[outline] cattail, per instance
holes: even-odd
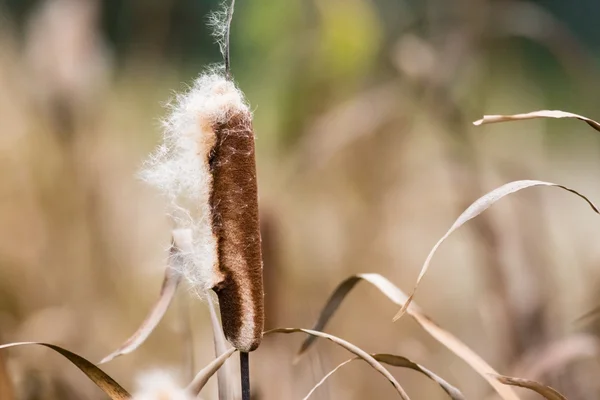
[[[248,352],[257,348],[261,341],[264,321],[263,290],[254,141],[251,113],[240,90],[219,71],[213,70],[200,76],[186,94],[178,96],[165,123],[164,142],[146,164],[141,177],[159,188],[168,198],[169,214],[177,228],[191,230],[193,238],[193,251],[185,256],[181,271],[199,294],[212,289],[218,294],[224,333],[231,344],[241,351]]]
[[[212,212],[213,232],[218,239],[219,272],[227,277],[213,288],[218,295],[224,332],[234,346],[243,351],[250,351],[258,347],[263,330],[263,287],[262,264],[258,209],[254,142],[251,115],[248,110],[234,110],[227,121],[214,126],[217,143],[210,155],[209,163],[213,174],[213,184],[210,201]]]

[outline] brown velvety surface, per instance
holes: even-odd
[[[213,188],[211,196],[213,231],[218,239],[219,270],[226,278],[214,288],[219,299],[222,322],[225,335],[232,345],[242,351],[253,351],[259,346],[262,336],[264,321],[262,262],[258,210],[254,136],[250,115],[245,113],[233,115],[227,124],[215,127],[217,142],[209,160],[213,178]],[[243,330],[244,323],[251,328]]]

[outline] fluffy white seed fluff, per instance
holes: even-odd
[[[192,250],[183,255],[180,265],[181,272],[199,294],[213,287],[220,277],[217,274],[217,243],[212,231],[212,220],[209,199],[212,183],[212,177],[208,165],[209,154],[216,141],[216,137],[213,127],[222,123],[226,123],[233,114],[241,112],[250,112],[241,91],[218,71],[212,70],[198,77],[192,86],[185,94],[179,94],[169,106],[170,112],[164,123],[163,142],[145,163],[140,175],[143,180],[159,189],[166,197],[169,215],[176,229],[189,229],[192,234]]]
[[[165,371],[158,370],[156,371],[149,372],[140,376],[137,383],[138,388],[132,399],[134,400],[194,400],[194,397],[179,385],[173,375]]]
[[[228,22],[228,16],[231,9],[224,3],[223,3],[220,10],[214,11],[209,14],[208,21],[208,25],[212,30],[212,35],[218,45],[223,56],[225,56],[227,43],[226,40],[227,33],[229,29]]]

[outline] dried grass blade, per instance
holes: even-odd
[[[421,311],[416,304],[411,304],[406,311],[426,332],[468,364],[488,382],[504,400],[518,400],[517,396],[511,388],[503,385],[489,375],[491,374],[498,375],[496,371],[466,345],[450,333],[441,328]],[[345,297],[358,282],[364,280],[372,284],[394,303],[401,306],[405,303],[408,297],[398,288],[384,277],[378,274],[358,274],[350,277],[338,285],[320,314],[312,330],[322,330],[333,315]],[[317,338],[309,335],[303,343],[297,356],[298,359],[311,345]]]
[[[585,122],[595,130],[600,131],[600,123],[583,116],[558,110],[541,110],[528,113],[509,115],[486,115],[481,119],[472,123],[477,126],[484,124],[497,123],[501,122],[516,121],[533,119],[544,118],[553,118],[557,119],[564,118],[574,118]]]
[[[354,354],[365,361],[374,369],[380,373],[389,380],[399,394],[402,399],[409,400],[409,398],[407,394],[394,377],[381,364],[368,353],[356,346],[338,337],[320,331],[297,328],[278,328],[266,331],[263,335],[267,335],[275,333],[281,333],[286,334],[302,332],[315,337],[319,337],[327,339]]]
[[[238,350],[234,348],[231,348],[222,354],[201,370],[187,388],[186,390],[192,394],[193,396],[197,396],[206,384],[211,377],[217,372],[229,357],[235,353]]]
[[[452,400],[464,400],[464,395],[456,388],[443,379],[424,367],[404,357],[390,354],[371,354],[374,359],[382,363],[392,366],[412,369],[425,375],[438,384],[449,396]],[[355,357],[340,364],[331,371],[315,385],[303,400],[307,400],[315,391],[319,387],[332,375],[339,369],[349,363],[360,359],[361,358]]]
[[[508,183],[484,195],[469,206],[458,218],[455,222],[439,241],[434,246],[428,255],[422,267],[413,290],[399,312],[394,316],[394,321],[398,320],[406,311],[407,308],[410,304],[421,281],[428,270],[432,259],[434,255],[442,243],[455,231],[467,222],[476,217],[497,202],[506,196],[526,188],[537,186],[548,186],[557,187],[575,194],[587,202],[596,213],[600,214],[598,208],[584,195],[574,190],[559,184],[534,180],[522,180]]]
[[[525,379],[498,375],[493,376],[500,382],[506,385],[521,387],[529,389],[539,394],[545,398],[549,400],[568,400],[563,395],[556,390],[550,387],[534,381]]]
[[[215,303],[209,292],[207,295],[207,299],[209,307],[211,321],[213,328],[213,338],[216,356],[223,354],[227,351],[227,343],[217,312]],[[229,390],[233,386],[228,378],[229,374],[226,368],[219,368],[217,372],[218,388],[218,394],[219,400],[227,400],[231,398]]]
[[[122,355],[130,353],[137,349],[150,335],[162,319],[173,299],[181,279],[180,275],[173,270],[169,265],[166,269],[159,297],[149,314],[135,333],[121,345],[118,349],[101,360],[98,365],[106,363]]]
[[[339,307],[347,295],[362,278],[358,274],[347,279],[340,284],[338,286],[331,295],[327,301],[325,307],[322,309],[317,321],[313,326],[312,329],[316,331],[322,331],[328,322]],[[299,359],[317,339],[317,336],[309,335],[302,344],[298,352],[294,363],[296,363]]]
[[[113,400],[124,400],[131,399],[131,395],[122,387],[108,375],[94,364],[82,357],[72,352],[58,346],[50,344],[38,342],[21,342],[15,343],[0,345],[0,350],[20,346],[34,345],[43,346],[52,349],[66,358],[77,367],[106,394]]]
[[[327,379],[344,366],[355,360],[360,359],[355,357],[356,358],[349,359],[343,362],[337,366],[324,376],[309,392],[303,399],[304,400],[308,400],[317,389],[324,384]]]
[[[374,354],[373,357],[378,361],[385,364],[396,367],[408,368],[423,374],[438,384],[449,396],[452,400],[464,400],[464,396],[461,391],[446,381],[442,378],[426,368],[404,357],[390,354]]]
[[[182,345],[183,350],[182,359],[182,369],[185,373],[186,378],[191,381],[195,374],[196,369],[195,362],[195,357],[194,336],[192,324],[192,316],[189,303],[189,298],[180,296],[178,304],[179,308],[177,327]]]

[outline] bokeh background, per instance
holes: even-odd
[[[478,127],[470,123],[481,116],[557,108],[599,118],[600,3],[596,0],[513,1],[509,0],[238,0],[232,28],[232,72],[254,109],[263,236],[268,326],[310,327],[336,284],[355,272],[381,273],[405,291],[410,291],[429,249],[472,201],[501,184],[518,179],[541,179],[570,186],[600,202],[600,135],[579,121],[542,120]],[[0,342],[40,340],[62,345],[96,362],[118,347],[139,325],[159,294],[170,228],[159,196],[135,178],[140,164],[160,139],[164,103],[221,55],[206,26],[207,14],[219,6],[216,0],[4,0],[0,2]],[[600,218],[576,197],[551,188],[535,188],[504,200],[457,232],[439,250],[415,300],[437,322],[464,341],[501,373],[536,379],[561,390],[569,399],[600,399],[599,324],[594,317],[578,319],[600,303]],[[425,365],[461,389],[468,399],[495,398],[484,380],[408,318],[390,322],[398,308],[367,284],[356,288],[326,329],[370,351],[401,354]],[[214,357],[208,309],[183,287],[160,326],[139,350],[105,365],[105,370],[128,389],[135,390],[137,379],[152,368],[172,371],[183,382]],[[252,380],[259,399],[300,399],[328,371],[349,356],[329,343],[319,343],[302,362],[291,365],[302,335],[270,337],[252,357]],[[0,354],[0,388],[13,391],[17,400],[102,399],[106,396],[65,360],[48,350],[22,348]],[[313,396],[317,399],[395,399],[393,387],[365,365],[356,362],[344,368]],[[411,371],[392,371],[415,399],[444,399],[444,393],[429,380]],[[211,382],[203,398],[216,399],[216,383]]]

